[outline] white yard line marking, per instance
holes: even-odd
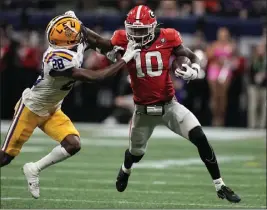
[[[199,186],[197,187],[214,186],[210,183],[207,183],[193,182],[193,180],[187,181],[189,182],[169,181],[156,181],[152,180],[150,181],[139,181],[131,180],[129,183],[133,185],[143,185],[141,186],[156,184],[161,183],[161,185],[182,186]],[[114,180],[102,179],[101,178],[95,179],[80,179],[76,178],[74,182],[87,183],[106,184],[114,184],[115,182]],[[247,188],[256,188],[263,187],[265,186],[261,184],[259,185],[255,185],[255,183],[247,184],[240,184],[231,183],[231,187],[232,186]],[[12,180],[23,181],[26,179],[23,177],[18,177],[20,176],[14,177],[10,177],[1,176],[1,180]],[[55,180],[55,178],[41,177],[40,180],[42,182],[50,182]],[[2,186],[0,187],[4,187],[3,184],[5,182],[2,182]]]
[[[154,181],[153,184],[158,185],[166,185],[166,182],[164,181]]]
[[[75,170],[76,171],[70,170],[61,170],[57,169],[56,171],[55,169],[55,173],[64,173],[64,174],[68,173],[83,174],[87,174],[88,176],[95,175],[110,175],[115,176],[117,172],[117,170],[107,171],[103,172],[102,170],[98,171],[93,171]],[[166,176],[166,173],[161,173],[155,172],[157,173],[149,172],[151,173],[145,172],[141,172],[135,171],[134,174],[137,175],[153,177],[157,177]],[[179,174],[170,174],[171,177],[175,177],[188,178],[192,178],[196,176],[188,173],[186,174],[181,174],[177,173]]]
[[[23,146],[22,150],[21,151],[21,152],[26,153],[34,153],[41,152],[45,151],[45,148],[44,147],[36,146]]]
[[[242,129],[224,128],[220,128],[204,127],[204,131],[209,139],[212,141],[214,140],[225,141],[231,141],[235,140],[239,141],[243,141],[246,139],[261,138],[259,139],[266,140],[266,131],[263,129],[248,129],[246,128]],[[128,139],[128,125],[117,125],[112,127],[101,124],[76,123],[75,123],[75,127],[82,132],[90,132],[92,138],[97,137],[105,137],[103,138],[112,137],[117,137],[124,138]],[[158,138],[162,138],[159,140],[176,139],[183,139],[183,138],[172,132],[164,126],[158,126],[153,133],[152,137],[153,139]],[[4,134],[8,131],[9,126],[11,122],[9,121],[1,121],[1,133]],[[43,133],[40,129],[36,129],[34,133],[43,135]]]
[[[110,189],[105,189],[97,188],[93,189],[83,188],[75,188],[59,187],[61,188],[55,187],[41,187],[41,190],[48,191],[64,191],[83,192],[97,192],[101,193],[106,192],[117,192],[114,188]],[[153,190],[128,190],[127,193],[147,194],[163,194],[161,193],[172,195],[180,194],[187,195],[196,195],[196,193],[192,191],[188,192],[181,191]],[[0,186],[4,189],[12,189],[25,190],[27,189],[26,185],[25,187],[17,186]],[[255,198],[256,197],[265,198],[265,195],[261,195],[261,196],[253,194],[245,194],[244,197],[251,197]],[[215,191],[208,191],[204,194],[214,195]]]
[[[118,164],[107,163],[107,161],[101,160],[103,162],[93,163],[79,162],[77,159],[77,162],[66,161],[57,165],[57,170],[59,174],[64,170],[71,173],[74,172],[72,169],[76,169],[74,171],[81,174],[86,174],[95,171],[104,171],[108,173],[117,173]],[[166,168],[144,167],[139,167],[142,169],[137,169],[135,173],[145,174],[149,170],[153,170],[154,173],[167,172],[172,172],[184,174],[184,172],[190,173],[198,171],[199,172],[206,172],[205,165],[199,160],[200,161],[199,165],[192,165],[188,168],[187,165],[179,165],[179,167],[175,166]],[[227,165],[223,165],[221,168],[225,171],[231,171],[231,175],[236,176],[251,174],[259,174],[266,175],[266,169],[262,168],[252,168],[254,167],[238,168],[230,167]],[[13,164],[19,167],[26,163],[19,160],[14,160]],[[148,160],[143,162],[136,164],[135,168],[138,168],[138,165],[149,162],[157,163],[163,160],[153,161]],[[179,159],[176,161],[185,161],[189,159]],[[198,159],[200,158],[192,158],[194,159]],[[221,163],[220,160],[219,158],[219,163]],[[237,158],[241,156],[237,156]]]
[[[105,174],[114,176],[117,172],[117,169],[116,171],[112,170],[110,171],[106,170],[104,173],[102,170],[96,171],[74,170],[76,171],[65,169],[58,169],[53,172],[58,173],[62,173],[67,174],[65,173],[85,175],[91,176],[94,175],[105,175]],[[167,177],[174,177],[187,178],[189,179],[198,176],[207,176],[206,169],[204,168],[201,170],[197,170],[199,171],[203,171],[203,174],[196,174],[192,172],[188,171],[188,173],[186,173],[183,171],[179,172],[179,171],[174,172],[176,173],[168,173]],[[133,172],[135,176],[140,176],[159,177],[164,177],[166,176],[166,172],[150,172],[134,170]],[[228,174],[227,176],[228,178],[233,177],[238,177],[239,180],[247,180],[247,176],[251,176],[250,170],[252,170],[253,169],[249,169],[246,171],[246,175],[245,177],[241,177],[244,175],[236,174]],[[257,179],[267,180],[266,179],[266,174],[262,171],[261,175],[257,175]],[[233,171],[234,173],[234,169],[230,169]],[[224,168],[224,172],[226,171]]]
[[[158,160],[148,161],[144,161],[134,166],[136,168],[153,168],[162,169],[174,166],[180,166],[199,165],[203,165],[203,162],[199,159],[201,158],[190,158],[186,159],[170,160]],[[256,159],[252,156],[218,156],[217,158],[219,163],[225,163],[229,162],[242,161],[252,160]]]
[[[160,206],[163,205],[183,206],[197,206],[216,207],[230,207],[228,206],[234,207],[261,208],[266,208],[266,206],[248,205],[233,204],[235,205],[228,204],[222,205],[215,204],[195,203],[185,203],[163,202],[142,202],[142,203],[143,204]],[[138,205],[142,204],[139,202],[133,201],[117,200],[111,201],[113,200],[105,200],[107,201],[101,200],[84,200],[64,199],[49,199],[41,198],[37,201],[43,201],[62,202],[70,202],[89,203],[101,203],[106,204],[110,203],[125,204],[134,204]],[[4,201],[21,200],[33,200],[32,198],[12,197],[4,197],[0,199]]]
[[[93,138],[88,139],[82,138],[81,141],[82,146],[90,146],[109,147],[127,147],[129,144],[128,140],[122,140],[124,139],[119,140],[101,139]],[[58,143],[46,137],[37,137],[33,136],[27,143],[27,145],[38,145],[42,146],[49,145],[57,145]],[[23,148],[25,147],[24,145]]]

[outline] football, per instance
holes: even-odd
[[[185,71],[185,68],[181,66],[183,65],[181,64],[189,64],[187,65],[191,66],[191,62],[189,58],[184,56],[178,56],[180,57],[176,57],[173,61],[171,67],[171,68],[173,72],[178,68],[184,71]]]

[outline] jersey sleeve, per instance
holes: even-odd
[[[123,47],[127,46],[128,39],[127,41],[127,39],[125,30],[116,30],[111,38],[111,43],[114,47],[115,45]]]
[[[176,30],[172,28],[168,28],[170,29],[167,29],[167,32],[170,44],[174,47],[176,47],[182,44],[183,43],[182,38],[179,32]]]

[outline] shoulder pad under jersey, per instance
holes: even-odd
[[[46,54],[43,60],[44,64],[47,65],[50,70],[61,71],[72,68],[75,66],[75,62],[74,62],[72,53],[69,52],[64,50],[54,50]]]
[[[126,35],[126,31],[124,30],[116,30],[111,38],[111,42],[113,46],[117,45],[118,46],[127,46],[128,41]]]

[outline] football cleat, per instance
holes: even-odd
[[[241,201],[241,198],[236,194],[228,187],[223,185],[219,191],[217,191],[217,193],[218,197],[222,199],[226,198],[229,202],[233,203],[237,203]]]
[[[32,163],[26,163],[23,167],[23,172],[27,180],[28,185],[28,189],[31,194],[35,199],[39,198],[40,194],[39,181],[39,172],[36,165],[35,164],[31,162]]]
[[[126,173],[122,170],[122,167],[121,167],[118,174],[116,183],[116,187],[117,191],[122,192],[126,189],[128,182],[128,181],[130,174]]]

